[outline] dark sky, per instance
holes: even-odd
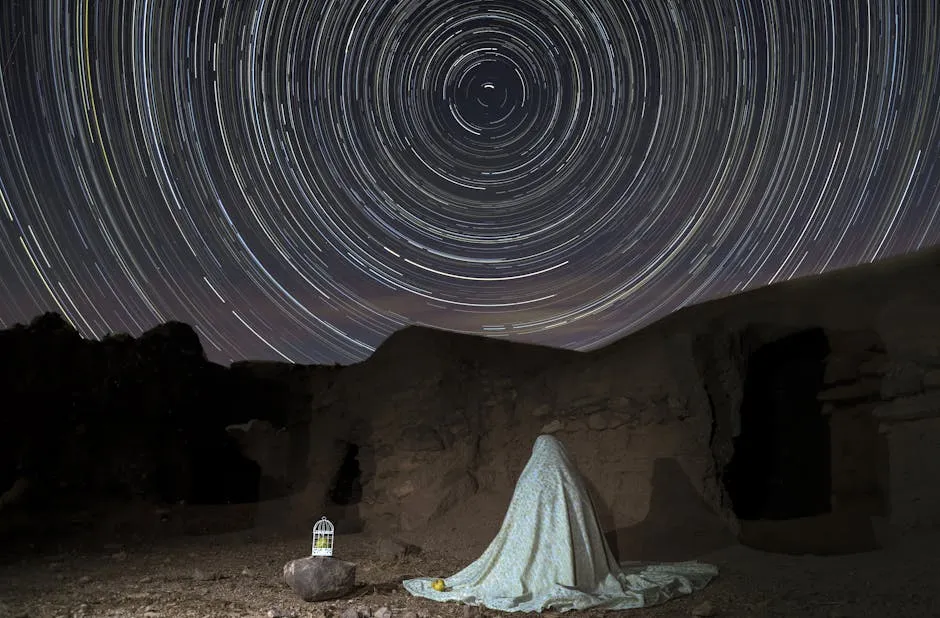
[[[27,321],[44,310],[58,310],[88,337],[144,330],[171,318],[193,324],[213,360],[261,358],[321,363],[361,360],[391,332],[410,322],[586,350],[608,343],[682,306],[747,288],[911,251],[940,242],[940,15],[935,0],[511,0],[487,2],[385,0],[2,0],[0,18],[0,326]]]

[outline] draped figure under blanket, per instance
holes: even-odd
[[[413,595],[440,601],[455,601],[502,611],[527,612],[581,610],[589,608],[619,610],[652,606],[703,588],[718,573],[715,566],[696,562],[645,564],[616,562],[600,527],[590,495],[579,473],[559,440],[549,435],[541,435],[536,440],[531,457],[517,482],[513,496],[499,532],[481,556],[458,573],[444,579],[444,591],[434,590],[431,577],[405,580],[402,585]]]

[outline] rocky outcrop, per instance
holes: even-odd
[[[5,494],[4,506],[15,504],[54,511],[95,501],[141,499],[163,502],[242,502],[258,499],[259,465],[243,457],[223,428],[230,423],[248,420],[262,411],[271,412],[271,406],[260,406],[260,394],[278,404],[275,390],[260,376],[252,378],[206,361],[197,333],[182,323],[163,324],[134,338],[125,335],[109,336],[100,341],[85,340],[57,314],[44,314],[28,325],[0,331],[0,388],[4,394],[0,435],[0,494]],[[277,422],[283,422],[285,414],[278,408]]]
[[[752,468],[740,452],[763,453],[790,472],[745,481],[765,493],[776,483],[783,489],[752,508],[768,525],[747,528],[799,552],[799,536],[813,530],[859,529],[857,548],[870,547],[876,520],[885,519],[902,530],[936,523],[940,509],[928,480],[938,471],[920,463],[935,444],[940,331],[933,318],[940,306],[940,260],[935,252],[787,283],[689,308],[606,348],[589,353],[569,352],[412,327],[394,334],[366,361],[337,371],[330,390],[314,403],[308,470],[318,471],[295,501],[298,511],[315,513],[329,506],[329,492],[340,477],[338,459],[355,449],[362,499],[334,513],[341,517],[352,514],[368,528],[426,534],[433,528],[478,530],[477,544],[491,537],[536,435],[548,431],[563,439],[594,490],[607,530],[629,530],[652,526],[653,504],[661,504],[663,488],[654,481],[656,462],[666,462],[683,477],[688,493],[667,499],[692,505],[700,529],[745,534],[728,482],[735,469]],[[659,528],[678,530],[676,509],[658,507]],[[849,551],[854,541],[839,538],[830,551]],[[819,533],[811,551],[825,553],[826,533]],[[784,526],[777,517],[800,519],[800,526]]]
[[[723,509],[713,458],[708,447],[713,425],[709,414],[695,414],[689,395],[701,393],[679,383],[696,378],[687,340],[646,341],[639,353],[627,355],[586,354],[442,332],[424,328],[410,328],[395,334],[366,361],[340,370],[328,396],[316,402],[311,424],[310,484],[297,498],[291,511],[310,514],[325,511],[341,518],[353,516],[372,531],[397,531],[419,537],[434,527],[461,527],[461,537],[478,544],[486,541],[493,526],[499,523],[517,477],[528,459],[534,438],[545,432],[556,433],[565,443],[598,496],[600,513],[608,530],[627,529],[645,520],[654,499],[653,464],[659,460],[673,461],[690,488],[683,500],[704,506],[693,513],[723,526],[701,525],[699,529],[719,530],[734,521],[729,511],[725,524],[714,513]],[[340,477],[338,460],[349,447],[356,448],[361,499],[338,510],[328,497]],[[470,529],[479,522],[479,532],[475,537]],[[416,358],[417,366],[400,361]]]
[[[411,326],[393,334],[366,361],[346,367],[302,367],[273,363],[238,363],[227,369],[206,363],[191,328],[169,324],[135,340],[122,336],[86,343],[60,320],[49,318],[0,334],[4,385],[24,414],[6,413],[0,472],[31,469],[30,478],[48,483],[69,465],[76,471],[66,482],[162,493],[164,498],[196,495],[199,482],[214,481],[213,488],[247,477],[258,499],[289,496],[289,504],[273,510],[277,517],[307,522],[325,514],[336,522],[338,534],[363,528],[423,544],[422,536],[459,532],[469,552],[479,551],[497,529],[515,482],[539,433],[554,433],[564,442],[594,493],[601,522],[624,557],[653,553],[642,539],[682,540],[682,546],[706,549],[735,536],[773,550],[839,552],[871,546],[886,524],[901,531],[940,526],[940,504],[933,450],[940,444],[940,328],[934,318],[940,310],[940,251],[782,284],[688,308],[601,350],[580,353]],[[236,440],[255,468],[206,463],[205,444],[223,462]],[[838,530],[858,530],[857,536],[825,547]],[[16,474],[8,474],[0,489],[13,488]]]

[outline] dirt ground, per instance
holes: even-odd
[[[295,597],[281,579],[282,567],[288,560],[309,554],[309,539],[305,531],[287,535],[254,529],[205,534],[208,529],[175,529],[160,535],[144,535],[113,525],[111,535],[102,535],[98,532],[58,539],[21,539],[0,551],[0,618],[183,617],[338,617],[351,606],[370,613],[384,607],[396,618],[410,611],[420,617],[497,616],[497,612],[412,597],[400,586],[401,579],[418,576],[448,576],[468,562],[467,547],[462,548],[457,536],[452,544],[427,541],[419,554],[392,561],[378,561],[371,552],[376,539],[366,534],[338,534],[335,556],[357,563],[358,588],[349,598],[308,604]],[[718,565],[721,575],[701,593],[650,609],[616,613],[633,617],[691,616],[710,605],[715,616],[845,617],[940,616],[940,534],[900,540],[890,548],[856,555],[826,557],[777,555],[734,546],[696,558]],[[611,616],[611,612],[565,612],[565,618]]]

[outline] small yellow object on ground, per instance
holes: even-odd
[[[446,587],[445,582],[441,579],[436,579],[432,582],[431,587],[436,591],[441,592],[445,591]]]

